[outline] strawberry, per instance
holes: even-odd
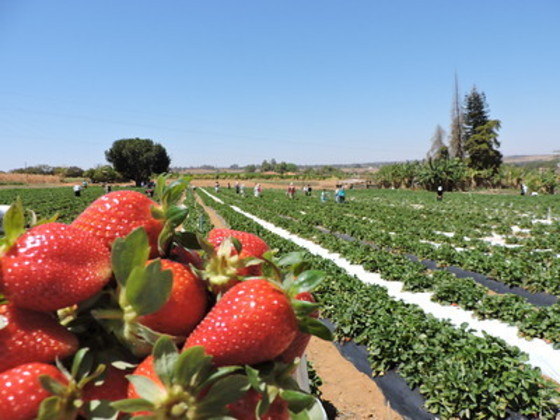
[[[143,227],[148,234],[152,256],[158,255],[158,237],[164,226],[163,220],[155,218],[152,214],[152,208],[162,208],[157,203],[139,192],[127,190],[121,190],[108,193],[97,199],[84,210],[72,223],[75,228],[91,233],[101,240],[109,249],[116,238],[127,236],[134,228]]]
[[[151,251],[150,257],[154,258],[159,255],[166,255],[176,229],[183,222],[187,215],[188,209],[180,203],[183,199],[188,183],[184,178],[166,185],[166,175],[158,177],[155,192],[161,204],[155,202],[139,192],[127,190],[115,191],[102,196],[85,209],[72,223],[75,227],[92,233],[99,238],[110,248],[116,239],[126,236],[137,228],[142,227],[148,235]]]
[[[130,373],[130,371],[118,369],[112,366],[107,366],[102,384],[97,385],[93,382],[89,382],[83,389],[83,393],[82,397],[84,401],[101,400],[105,400],[114,401],[126,398],[129,383],[125,376]]]
[[[39,380],[39,376],[43,375],[47,375],[62,382],[66,381],[61,372],[54,366],[42,363],[27,363],[8,370],[0,374],[0,420],[30,420],[37,417],[39,406],[44,399],[50,396],[49,392],[43,388]]]
[[[18,308],[11,304],[0,305],[0,355],[0,372],[25,363],[34,362],[52,362],[57,358],[63,359],[75,353],[78,347],[78,341],[75,336],[59,324],[48,314]]]
[[[208,233],[207,241],[213,248],[206,248],[207,254],[207,262],[203,277],[208,283],[210,289],[216,294],[223,293],[247,276],[258,276],[262,275],[262,261],[259,261],[269,249],[268,245],[262,239],[255,235],[247,232],[239,231],[228,229],[213,229]]]
[[[243,258],[249,256],[260,258],[269,248],[265,241],[251,233],[229,229],[220,229],[216,228],[208,232],[207,238],[208,242],[216,248],[218,248],[225,239],[232,237],[238,240],[242,247],[240,257]]]
[[[117,286],[107,307],[96,309],[92,312],[95,318],[133,352],[137,357],[144,357],[151,351],[153,344],[162,333],[183,337],[190,333],[205,315],[208,302],[208,295],[204,285],[198,276],[188,267],[180,263],[165,259],[148,260],[150,249],[147,234],[143,228],[137,228],[125,238],[117,238],[113,245],[111,258],[113,271]]]
[[[158,332],[179,336],[185,336],[192,331],[205,315],[207,304],[207,296],[206,291],[202,282],[190,269],[179,263],[169,260],[161,260],[161,268],[164,270],[171,270],[173,277],[173,283],[170,296],[166,303],[158,310],[153,313],[139,317],[138,322]]]
[[[110,253],[97,238],[77,228],[59,223],[47,223],[32,228],[14,240],[12,244],[5,243],[0,248],[0,289],[9,301],[20,307],[40,311],[52,311],[78,303],[91,297],[100,291],[111,277]]]
[[[298,331],[295,337],[292,342],[284,352],[278,356],[277,360],[281,361],[288,364],[293,362],[296,358],[301,358],[304,353],[307,346],[312,336],[306,332]],[[311,293],[307,292],[303,292],[296,295],[294,299],[301,301],[312,302],[314,304],[315,300]],[[318,312],[316,311],[312,313],[309,315],[314,318],[318,318]]]
[[[179,354],[176,347],[169,338],[164,336],[156,342],[152,355],[147,357],[128,378],[130,382],[128,390],[128,400],[114,402],[113,407],[136,416],[152,416],[159,419],[178,418],[203,419],[210,418],[223,418],[227,413],[226,405],[235,401],[245,394],[249,386],[247,377],[234,372],[240,368],[217,368],[213,366],[212,357],[205,354],[202,347],[193,347]]]
[[[238,283],[225,293],[188,338],[185,344],[184,349],[199,345],[204,347],[206,352],[213,357],[217,366],[241,364],[253,364],[274,359],[286,349],[295,337],[298,329],[297,320],[289,299],[280,289],[265,279],[254,279]]]
[[[253,389],[251,389],[242,398],[235,402],[228,405],[228,408],[231,416],[239,420],[257,420],[256,413],[257,404],[263,397]],[[272,403],[264,414],[258,417],[261,420],[290,420],[290,415],[288,409],[288,403],[280,397],[278,396]]]

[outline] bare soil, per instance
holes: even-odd
[[[391,409],[381,391],[373,381],[366,375],[358,371],[349,361],[344,358],[333,344],[313,337],[310,342],[305,355],[321,379],[323,383],[320,389],[322,393],[322,398],[329,413],[329,418],[336,419],[363,419],[402,420],[401,416]],[[208,214],[213,226],[220,228],[228,227],[223,218],[213,209],[203,204],[197,195],[197,200]],[[211,180],[209,185],[214,185]]]

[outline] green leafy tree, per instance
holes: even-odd
[[[251,164],[246,166],[245,165],[244,171],[245,169],[245,172],[253,173],[256,172],[257,166],[253,164]]]
[[[434,190],[440,185],[447,191],[459,188],[465,180],[466,172],[466,166],[462,159],[456,158],[451,159],[439,159],[431,160],[424,164],[419,171],[418,177],[420,184],[429,190]]]
[[[169,171],[170,159],[165,149],[162,145],[155,143],[149,139],[132,138],[130,139],[123,139],[115,141],[110,149],[105,152],[106,159],[113,165],[114,169],[127,178],[134,180],[137,186],[140,186],[142,182],[147,182],[153,174],[159,174]]]
[[[489,120],[483,125],[477,127],[474,133],[467,140],[465,144],[468,154],[468,163],[470,168],[482,170],[490,170],[497,173],[502,163],[502,154],[497,150],[500,145],[498,138],[498,134],[501,124],[499,120]]]
[[[464,151],[468,158],[468,166],[477,170],[490,170],[496,173],[502,164],[502,155],[498,150],[500,143],[498,140],[498,134],[501,124],[499,120],[491,120],[488,115],[488,108],[485,94],[474,87],[466,97],[465,101],[464,130],[465,134]]]

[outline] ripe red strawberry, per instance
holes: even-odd
[[[97,199],[84,210],[73,222],[72,226],[84,231],[90,232],[103,241],[109,249],[116,238],[127,236],[131,231],[142,226],[147,232],[150,244],[152,258],[158,255],[157,239],[164,225],[164,220],[155,218],[152,214],[151,207],[162,208],[157,203],[139,192],[127,190],[122,190],[109,193]]]
[[[0,291],[16,306],[39,311],[52,311],[78,303],[91,297],[100,291],[110,278],[111,274],[110,255],[108,249],[94,236],[74,227],[58,223],[47,223],[28,230],[15,241],[0,258]]]
[[[246,393],[244,397],[233,403],[228,405],[228,408],[232,417],[239,420],[258,420],[255,414],[257,404],[262,397],[255,390],[251,389]],[[288,409],[288,403],[278,396],[272,403],[266,413],[259,417],[260,420],[288,420],[290,416]]]
[[[247,232],[239,231],[228,229],[213,229],[208,234],[207,240],[215,249],[208,254],[208,259],[205,270],[204,278],[209,284],[209,288],[216,294],[223,293],[247,276],[258,276],[262,275],[262,264],[254,260],[261,258],[269,249],[268,245],[262,239],[255,235]],[[230,238],[235,238],[241,245],[241,252],[238,253],[233,245],[227,241]]]
[[[39,406],[43,400],[51,395],[41,385],[38,379],[40,375],[48,375],[61,382],[66,383],[66,379],[58,369],[51,365],[40,363],[27,363],[8,370],[0,374],[0,420],[30,420],[37,417]]]
[[[154,359],[153,355],[149,355],[136,367],[132,374],[146,377],[152,380],[156,385],[162,389],[164,389],[164,386],[154,369]],[[132,399],[141,398],[133,384],[129,381],[127,392],[127,396]]]
[[[247,232],[228,229],[213,229],[208,233],[207,238],[208,242],[212,244],[216,249],[226,239],[232,237],[238,240],[241,244],[242,248],[240,256],[243,258],[249,256],[260,258],[269,248],[265,241],[253,234]]]
[[[288,347],[277,359],[278,360],[288,364],[293,362],[295,358],[301,358],[304,353],[307,346],[311,338],[311,335],[302,331],[298,331],[295,337],[292,342]],[[297,300],[310,302],[314,303],[315,300],[311,293],[307,292],[303,292],[298,294],[293,298]],[[314,318],[318,318],[318,313],[314,311],[310,316]]]
[[[77,338],[46,313],[36,312],[18,308],[11,304],[0,305],[0,372],[25,363],[34,362],[54,362],[56,358],[63,359],[75,353],[78,347],[78,342]]]
[[[112,366],[108,366],[105,372],[103,383],[100,385],[96,386],[94,382],[90,382],[84,387],[82,396],[84,401],[101,400],[117,401],[118,400],[127,398],[127,394],[129,383],[125,375],[132,373],[128,370],[124,370],[118,369]]]
[[[188,338],[183,349],[199,345],[205,348],[206,353],[214,357],[214,363],[218,366],[241,364],[253,364],[274,359],[284,351],[292,341],[298,330],[297,320],[289,300],[283,291],[265,279],[256,279],[242,282],[235,285],[221,298]]]
[[[162,270],[171,270],[173,277],[173,284],[170,296],[167,302],[158,310],[151,314],[142,316],[138,318],[138,322],[158,332],[179,336],[185,336],[192,331],[205,315],[208,300],[206,290],[201,280],[188,268],[180,263],[169,260],[161,260],[161,266]]]

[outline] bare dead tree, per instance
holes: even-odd
[[[431,139],[431,145],[430,149],[427,154],[427,159],[437,159],[441,157],[442,153],[445,154],[447,153],[447,148],[444,142],[445,134],[446,136],[445,130],[439,125],[437,125],[433,135]]]
[[[454,87],[454,92],[451,113],[451,129],[449,143],[450,155],[451,157],[463,159],[464,157],[464,149],[463,145],[464,139],[463,114],[462,106],[461,106],[459,98],[459,92],[457,75],[455,72]]]

